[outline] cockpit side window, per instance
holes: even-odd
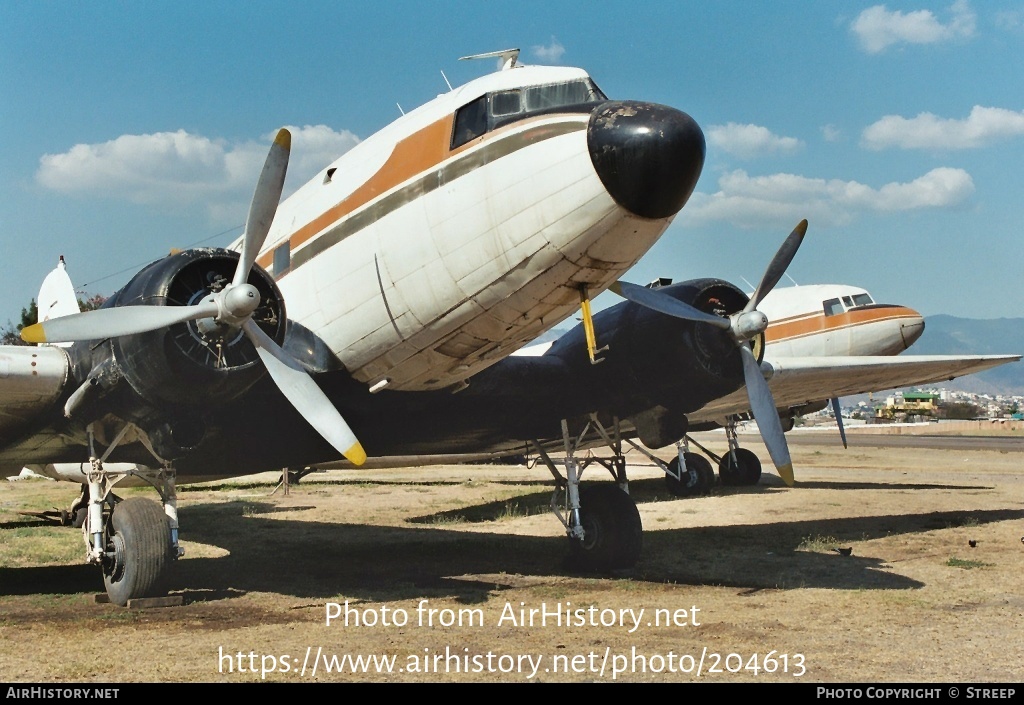
[[[556,112],[562,109],[575,112],[586,112],[590,110],[589,104],[604,102],[608,97],[588,78],[560,83],[494,92],[476,99],[456,111],[450,148],[455,149],[497,127],[545,112]]]
[[[487,112],[487,95],[478,98],[459,109],[456,113],[451,144],[452,150],[484,134],[488,129]]]
[[[853,296],[853,301],[855,306],[859,307],[866,306],[870,305],[874,303],[870,295],[866,293],[861,293]]]
[[[825,316],[831,316],[840,314],[844,312],[843,306],[838,298],[824,301],[823,304],[823,308]]]
[[[492,94],[491,99],[491,114],[496,117],[501,117],[518,113],[521,111],[520,90],[514,90],[512,91],[505,91]]]
[[[594,92],[601,93],[594,85],[582,80],[563,83],[531,87],[524,90],[527,111],[536,111],[566,105],[582,104],[604,99],[594,99]]]
[[[850,296],[844,296],[842,298],[846,308],[854,308],[854,303],[853,298]]]

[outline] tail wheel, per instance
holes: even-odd
[[[104,582],[108,596],[115,605],[126,606],[129,599],[157,596],[164,593],[168,568],[172,561],[170,531],[167,518],[159,504],[144,498],[129,498],[115,505],[109,524],[108,556],[103,565]]]
[[[714,483],[714,472],[709,461],[701,455],[694,453],[684,453],[685,468],[679,479],[672,475],[678,473],[679,465],[678,457],[669,462],[671,473],[666,473],[665,479],[667,487],[670,493],[678,497],[683,497],[707,494],[710,490]]]
[[[642,524],[635,502],[615,484],[601,483],[580,488],[580,518],[584,533],[584,540],[570,539],[573,563],[583,570],[594,571],[622,570],[632,568],[639,559],[642,545]]]
[[[719,465],[719,471],[722,484],[730,486],[748,486],[757,484],[760,479],[762,470],[760,461],[754,453],[744,448],[738,448],[733,451],[725,454]],[[733,453],[737,457],[733,461]]]

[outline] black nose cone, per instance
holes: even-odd
[[[656,219],[672,216],[680,210],[693,192],[702,169],[705,157],[705,141],[701,129],[689,115],[673,108],[652,103],[629,101],[611,101],[601,105],[592,113],[588,128],[588,144],[593,164],[605,187],[617,203],[638,216]]]

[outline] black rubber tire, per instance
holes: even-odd
[[[735,453],[738,463],[733,464],[732,453],[725,453],[719,465],[719,473],[722,484],[726,486],[750,486],[758,483],[762,473],[761,462],[754,453],[744,448],[736,448]]]
[[[76,529],[81,529],[84,525],[88,516],[88,506],[81,507],[74,511],[74,512],[70,519],[70,525]]]
[[[687,453],[685,456],[688,466],[693,463],[696,469],[701,476],[700,486],[700,490],[699,494],[705,495],[710,493],[715,484],[716,476],[710,461],[703,456],[695,453]]]
[[[583,541],[570,537],[571,562],[580,570],[604,572],[633,568],[639,559],[642,547],[642,524],[635,502],[615,484],[603,483],[582,487],[580,491],[580,517],[585,535]]]
[[[699,454],[693,453],[684,453],[684,458],[686,471],[682,474],[681,479],[677,479],[671,474],[666,473],[665,480],[667,488],[672,495],[679,497],[684,497],[708,494],[714,483],[714,472],[708,460]],[[678,457],[670,461],[669,465],[672,472],[676,472],[679,464]]]
[[[137,497],[124,500],[115,505],[110,522],[109,542],[113,544],[117,542],[121,549],[121,560],[104,566],[104,582],[109,599],[114,604],[126,606],[129,599],[158,596],[166,593],[165,585],[168,569],[172,561],[169,524],[161,506],[152,500]]]

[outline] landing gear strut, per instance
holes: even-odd
[[[556,485],[551,501],[551,509],[565,528],[569,539],[571,560],[578,569],[589,571],[613,571],[633,568],[639,558],[642,545],[642,524],[635,502],[629,497],[625,460],[622,450],[618,419],[614,421],[614,440],[593,414],[582,432],[575,440],[570,436],[566,419],[561,422],[566,457],[564,461],[567,477],[562,476],[555,464],[537,441],[532,441],[534,448],[555,479]],[[591,456],[581,460],[575,454],[591,429],[595,431],[616,454],[611,460]],[[589,484],[580,488],[580,478],[585,468],[595,462],[602,464],[611,474],[617,483]]]
[[[87,562],[99,565],[102,571],[107,594],[112,603],[125,607],[131,599],[158,596],[164,592],[169,568],[175,559],[184,554],[178,543],[178,529],[175,482],[175,473],[170,463],[161,460],[162,467],[158,469],[127,463],[104,463],[110,454],[134,427],[129,424],[120,431],[101,456],[95,452],[96,441],[92,426],[88,429],[91,469],[88,473],[88,513],[82,526],[87,550]],[[163,506],[144,498],[119,499],[113,493],[114,486],[129,476],[140,478],[153,485],[160,494]]]
[[[725,429],[729,445],[729,452],[721,458],[719,465],[719,473],[722,484],[726,486],[748,486],[757,484],[761,476],[761,462],[754,453],[746,449],[739,447],[735,429],[736,421],[734,417],[730,417],[726,425]]]
[[[666,470],[665,480],[667,488],[672,495],[679,497],[702,495],[709,493],[714,484],[715,478],[714,472],[710,463],[706,458],[696,453],[688,452],[688,439],[685,435],[677,444],[677,457],[670,461]]]

